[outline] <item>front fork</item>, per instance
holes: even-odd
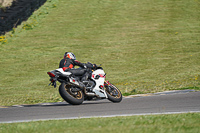
[[[105,85],[109,86],[110,85],[111,87],[111,83],[110,82],[105,80],[104,82],[104,86],[107,86]]]
[[[116,90],[112,87],[114,86],[108,81],[105,81],[104,84],[104,86],[109,86],[105,88],[109,90],[106,90],[110,93],[113,93],[114,96],[115,95],[119,95],[117,94],[119,93],[115,94],[114,93],[117,93],[113,90]]]

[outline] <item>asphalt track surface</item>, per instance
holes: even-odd
[[[191,112],[200,112],[200,91],[195,92],[191,92],[171,93],[172,92],[158,94],[141,96],[135,97],[129,97],[123,98],[122,102],[118,103],[113,103],[106,99],[102,100],[94,101],[84,101],[83,105],[74,106],[69,104],[65,102],[55,103],[47,103],[32,105],[22,105],[7,107],[0,107],[0,123],[4,123],[25,122],[43,120],[75,119],[80,118],[102,117],[125,116],[139,115],[160,114],[182,113]]]

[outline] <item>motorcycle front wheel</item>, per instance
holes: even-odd
[[[121,102],[122,98],[122,95],[120,91],[117,87],[112,84],[108,85],[106,85],[105,88],[108,98],[108,100],[109,100],[115,103]]]
[[[81,91],[77,91],[77,89],[69,85],[67,85],[64,83],[62,83],[59,87],[59,92],[61,96],[64,100],[70,104],[75,105],[79,105],[83,103],[84,99],[84,95],[82,91],[80,90]]]

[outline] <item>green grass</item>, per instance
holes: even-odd
[[[49,133],[56,132],[69,133],[73,132],[74,133],[78,132],[85,133],[89,133],[93,132],[100,133],[110,132],[123,133],[164,133],[199,133],[200,129],[200,113],[188,113],[186,114],[161,115],[134,116],[124,117],[102,118],[75,119],[69,120],[58,120],[31,122],[22,123],[0,124],[0,132],[5,133],[43,133],[41,132]]]
[[[76,0],[56,0],[54,1],[48,0],[48,2],[32,15],[30,19],[17,28],[6,34],[6,37],[0,43],[0,105],[28,104],[42,102],[54,102],[62,100],[59,95],[57,89],[48,86],[49,78],[46,72],[57,68],[60,60],[62,59],[64,52],[69,51],[74,53],[79,61],[84,62],[88,61],[98,64],[103,64],[103,67],[107,74],[107,79],[117,86],[123,93],[151,93],[155,92],[175,89],[192,88],[199,90],[200,71],[200,0],[126,0],[91,0],[93,1],[85,0],[80,1]]]

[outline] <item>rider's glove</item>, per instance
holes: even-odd
[[[96,68],[98,66],[95,64],[93,64],[93,68]]]

